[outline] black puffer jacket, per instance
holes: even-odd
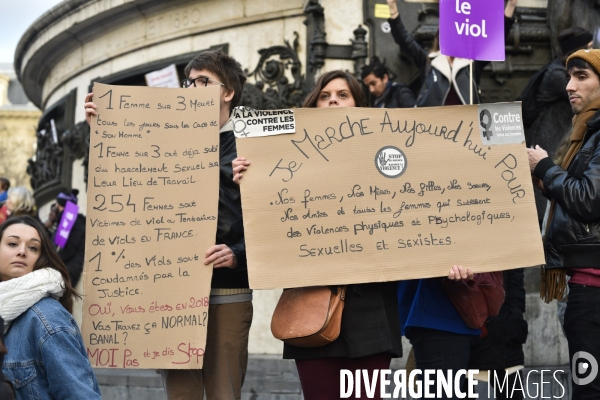
[[[237,259],[237,265],[235,269],[219,268],[213,269],[211,288],[249,288],[246,257],[240,190],[239,185],[233,182],[232,162],[237,156],[235,137],[232,131],[225,131],[220,133],[220,177],[218,214],[216,244],[224,244],[230,247]]]
[[[66,266],[70,276],[72,287],[76,286],[79,280],[83,269],[85,252],[85,243],[86,223],[85,216],[79,213],[72,228],[64,248],[60,248],[58,252],[59,256]],[[59,222],[62,214],[57,217]],[[55,234],[58,234],[58,229]]]
[[[570,131],[573,114],[566,89],[568,82],[568,77],[565,65],[559,59],[555,59],[547,65],[536,95],[536,103],[539,107],[535,112],[535,119],[531,126],[526,131],[527,147],[538,145],[547,151],[550,157],[554,160],[558,149],[566,134]],[[535,190],[536,205],[538,212],[538,218],[541,226],[544,217],[547,204],[547,200],[539,191]]]
[[[573,114],[566,89],[568,82],[568,77],[565,65],[558,58],[549,63],[540,83],[536,97],[536,103],[540,108],[536,111],[537,115],[527,135],[527,146],[538,145],[547,151],[550,157],[554,159],[556,156],[556,152],[566,134],[570,131]]]
[[[545,238],[546,268],[600,268],[600,110],[587,122],[587,130],[584,136],[582,147],[574,157],[566,171],[553,163],[551,158],[542,159],[535,168],[534,175],[543,180],[547,196],[556,202],[552,219],[549,224]]]
[[[384,91],[383,94],[374,101],[374,107],[379,108],[410,108],[414,107],[416,103],[413,91],[405,84],[397,82],[388,82]]]
[[[469,59],[455,58],[451,69],[446,57],[440,54],[430,61],[428,53],[418,44],[406,29],[399,15],[397,18],[388,20],[394,40],[399,46],[402,53],[411,59],[419,70],[421,77],[424,81],[416,101],[417,107],[438,106],[443,106],[450,90],[450,81],[463,104],[470,104],[470,92]],[[473,104],[481,103],[478,88],[482,71],[489,61],[475,61],[473,65]],[[514,22],[511,18],[505,18],[505,37],[507,36]]]

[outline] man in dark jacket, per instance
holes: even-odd
[[[410,108],[415,106],[415,99],[414,94],[410,88],[404,83],[394,82],[389,79],[389,73],[386,67],[382,64],[378,62],[373,62],[363,68],[361,75],[364,85],[368,87],[369,91],[374,98],[373,107],[380,108]]]
[[[534,76],[530,82],[527,87],[533,89],[527,93],[525,89],[520,98],[524,104],[534,104],[536,109],[523,108],[523,117],[526,133],[527,147],[534,145],[539,145],[548,152],[550,157],[555,158],[559,147],[570,130],[573,114],[569,100],[569,95],[565,89],[568,83],[568,77],[565,65],[567,58],[577,50],[591,48],[593,35],[582,28],[574,27],[561,32],[558,36],[558,40],[563,53],[544,67],[540,72],[541,76]],[[545,212],[547,201],[536,189],[536,204],[538,211],[538,216],[541,227]],[[535,99],[527,99],[530,95]]]
[[[219,50],[203,52],[190,61],[185,70],[184,87],[197,88],[213,85],[221,85],[220,124],[220,181],[216,244],[206,251],[205,265],[213,263],[206,349],[203,370],[163,370],[162,374],[169,399],[202,399],[205,390],[209,400],[232,399],[241,399],[241,388],[245,377],[248,355],[248,338],[252,317],[252,292],[249,288],[248,280],[240,193],[238,185],[233,182],[232,161],[237,156],[235,139],[229,117],[232,109],[239,104],[246,78],[239,63]]]
[[[206,251],[204,265],[214,264],[209,302],[206,349],[204,356],[203,369],[183,369],[161,370],[168,400],[184,400],[203,399],[205,390],[208,400],[240,399],[248,361],[248,337],[253,314],[252,301],[252,292],[249,288],[240,193],[239,186],[233,182],[232,160],[237,156],[235,139],[229,118],[232,109],[240,103],[246,76],[236,60],[219,50],[203,52],[192,59],[185,69],[186,78],[183,82],[184,87],[194,89],[214,85],[220,86],[220,114],[219,118],[220,134],[219,158],[220,176],[216,244]],[[96,105],[92,103],[93,94],[87,94],[85,104],[86,118],[90,124],[92,114],[96,115]]]
[[[86,222],[84,214],[78,214],[72,227],[64,247],[59,247],[57,251],[59,256],[67,268],[71,281],[72,286],[75,287],[79,281],[84,266]],[[60,223],[67,201],[77,204],[78,200],[77,196],[79,192],[77,189],[73,189],[70,193],[66,192],[60,192],[57,197],[56,202],[55,209],[51,211],[46,225],[49,229],[48,223],[51,227],[55,222]],[[54,237],[61,231],[58,228],[54,235]]]
[[[568,299],[564,325],[569,347],[573,385],[573,399],[600,399],[600,380],[598,364],[600,357],[600,265],[600,50],[578,50],[567,59],[567,71],[570,78],[566,88],[574,117],[570,144],[557,156],[562,160],[558,166],[539,145],[534,149],[528,149],[529,162],[534,183],[551,201],[544,242],[546,266],[542,280],[541,295],[548,301],[562,298],[566,285],[565,273],[570,274]]]

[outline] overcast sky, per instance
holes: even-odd
[[[0,0],[0,64],[5,62],[12,63],[14,60],[14,54],[17,45],[22,35],[31,25],[34,21],[47,11],[57,4],[62,0]]]

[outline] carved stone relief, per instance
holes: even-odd
[[[271,109],[295,107],[300,107],[307,94],[313,88],[316,76],[324,65],[327,59],[346,59],[354,61],[354,71],[350,71],[359,79],[360,73],[368,57],[368,44],[366,40],[367,31],[361,25],[353,31],[354,38],[349,39],[350,45],[332,45],[327,42],[324,23],[324,9],[317,0],[310,0],[305,8],[307,32],[307,60],[306,75],[302,75],[302,64],[298,56],[298,35],[295,31],[295,37],[292,45],[286,40],[284,46],[274,46],[257,51],[261,56],[257,65],[252,72],[247,72],[248,76],[255,79],[255,83],[246,83],[242,100],[242,104],[249,107],[260,109]]]
[[[76,95],[76,90],[73,90],[44,113],[39,122],[37,133],[37,146],[35,155],[28,162],[27,172],[30,176],[30,183],[34,193],[34,197],[38,205],[44,204],[49,201],[53,200],[60,190],[71,189],[71,173],[74,154],[81,158],[83,153],[87,153],[88,144],[82,143],[82,139],[75,139],[75,129],[82,130],[81,125],[73,126],[73,119]]]
[[[304,82],[304,77],[301,73],[301,63],[298,57],[298,34],[294,31],[295,37],[292,45],[286,40],[284,46],[274,46],[258,51],[261,56],[255,69],[251,72],[246,71],[248,77],[254,77],[256,84],[246,83],[241,103],[246,106],[258,109],[272,109],[296,107],[300,107],[306,94],[306,88]],[[291,74],[292,80],[287,77],[285,73]]]

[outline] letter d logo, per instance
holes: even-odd
[[[572,378],[574,383],[578,385],[586,385],[590,383],[595,379],[598,374],[598,363],[594,357],[594,356],[587,352],[583,351],[579,351],[574,354],[572,359],[571,368]],[[584,374],[589,370],[590,371],[588,376],[584,378],[579,377]],[[577,361],[580,359],[584,359],[585,361],[578,363]]]

